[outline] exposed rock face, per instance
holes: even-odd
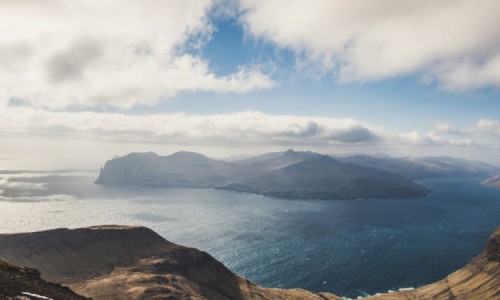
[[[71,230],[60,229],[31,233],[0,235],[0,256],[11,263],[38,267],[43,278],[63,282],[82,295],[96,299],[260,299],[289,299],[320,300],[341,298],[329,293],[316,294],[300,289],[273,289],[263,288],[233,273],[207,253],[168,242],[149,229],[142,227],[114,226],[101,226]],[[409,291],[403,291],[366,298],[375,299],[500,299],[500,226],[492,235],[485,251],[464,267],[438,282]],[[15,279],[29,287],[35,287],[41,281],[36,270],[19,268],[5,263],[0,263],[0,277],[6,269],[25,274]],[[84,299],[55,284],[49,284],[58,291],[69,292],[68,297],[49,293],[48,289],[30,289],[33,293],[57,299]],[[5,285],[1,276],[0,298],[10,285]]]
[[[67,287],[62,286],[58,284],[48,282],[40,278],[40,273],[35,269],[19,267],[0,260],[0,299],[24,300],[31,299],[44,299],[39,297],[42,296],[49,299],[51,299],[83,300],[88,298],[75,294],[72,290]]]
[[[34,267],[40,270],[43,278],[64,283],[80,294],[97,299],[274,299],[341,299],[331,294],[316,294],[300,289],[283,290],[279,289],[265,289],[233,273],[222,264],[206,253],[198,250],[181,246],[168,242],[151,230],[143,227],[102,226],[70,230],[60,229],[31,233],[0,235],[0,256],[12,263]]]
[[[227,162],[214,160],[197,153],[179,152],[169,156],[159,156],[153,153],[134,153],[107,161],[95,183],[101,184],[133,186],[181,187],[202,188],[215,188],[278,197],[306,199],[342,199],[384,197],[413,197],[426,195],[429,190],[398,174],[359,165],[339,162],[331,157],[311,152],[297,152],[290,150],[280,153],[271,153],[236,162]]]
[[[490,188],[497,189],[499,189],[500,191],[500,175],[496,175],[496,176],[489,178],[481,182],[481,184]]]

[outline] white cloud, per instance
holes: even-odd
[[[409,74],[418,74],[426,81],[437,81],[444,89],[459,90],[489,86],[500,86],[500,37],[498,12],[500,11],[500,2],[495,0],[445,0],[441,1],[423,0],[354,0],[350,1],[336,0],[293,0],[284,2],[279,0],[241,0],[241,19],[246,29],[251,35],[274,43],[280,47],[291,49],[298,54],[300,66],[305,66],[321,73],[331,73],[342,81],[371,81]]]
[[[436,132],[447,133],[442,130],[431,131],[426,133],[417,131],[405,132],[389,132],[377,126],[348,118],[307,117],[292,115],[269,115],[253,111],[215,115],[193,115],[182,113],[142,115],[115,113],[81,112],[57,112],[21,107],[10,107],[0,111],[0,135],[7,137],[34,137],[76,140],[83,139],[106,141],[116,143],[168,144],[173,145],[214,145],[226,147],[252,146],[313,147],[357,147],[361,148],[389,145],[410,146],[441,146],[445,145],[464,146],[473,146],[477,143],[469,138],[451,139],[441,136]],[[491,120],[480,120],[474,131],[498,131],[498,122]],[[442,123],[441,129],[446,127]]]
[[[374,124],[368,124],[355,119],[343,118],[308,117],[293,115],[270,115],[257,112],[245,112],[211,115],[194,115],[181,113],[141,115],[119,113],[77,112],[58,112],[22,107],[7,107],[0,111],[0,136],[2,140],[2,158],[11,160],[1,162],[5,169],[8,165],[27,168],[51,168],[96,167],[115,154],[123,155],[133,151],[154,151],[165,154],[181,150],[194,151],[217,157],[244,154],[252,154],[289,149],[317,151],[323,153],[347,153],[352,152],[377,153],[385,153],[399,156],[448,155],[485,160],[498,164],[498,138],[487,140],[472,135],[447,137],[448,133],[437,130],[428,132],[413,131],[409,132],[400,132],[388,131]],[[484,133],[498,124],[491,120],[483,120],[478,122]]]
[[[120,1],[116,0],[96,1],[66,1],[62,0],[40,1],[19,0],[15,1],[0,1],[0,102],[4,104],[12,97],[20,98],[29,106],[48,109],[63,109],[69,107],[115,107],[127,109],[139,105],[151,105],[162,99],[173,96],[181,91],[209,91],[242,93],[255,89],[271,88],[275,83],[255,67],[248,66],[233,74],[216,75],[209,69],[207,61],[187,50],[198,47],[211,38],[214,28],[206,17],[213,4],[210,0],[146,1]]]
[[[494,138],[498,142],[500,142],[500,121],[496,120],[488,119],[480,119],[477,123],[471,126],[462,128],[454,127],[451,123],[442,122],[436,123],[434,126],[436,130],[442,133],[456,135],[468,136],[485,137],[490,137]]]
[[[0,133],[5,136],[29,136],[67,138],[85,138],[121,142],[199,144],[220,144],[229,145],[254,144],[297,145],[368,144],[377,142],[382,138],[380,130],[376,128],[352,119],[337,119],[293,116],[289,115],[275,116],[267,115],[257,112],[244,112],[231,114],[211,115],[188,115],[183,113],[143,115],[132,115],[116,113],[77,112],[53,112],[22,107],[4,109],[0,114]]]

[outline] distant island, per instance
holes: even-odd
[[[32,233],[0,234],[0,299],[72,299],[76,300],[91,299],[208,299],[243,300],[257,299],[264,300],[281,299],[312,300],[340,300],[345,298],[329,293],[315,293],[301,289],[264,288],[232,272],[221,263],[208,254],[199,250],[182,246],[169,242],[148,228],[129,226],[94,226],[94,227],[74,229],[56,229]],[[412,299],[497,299],[500,291],[500,226],[492,235],[484,251],[465,266],[440,281],[411,290],[405,289],[396,292],[374,296],[365,299],[395,300]]]
[[[270,153],[242,160],[231,162],[211,159],[201,154],[189,152],[178,152],[168,156],[160,156],[152,152],[144,153],[133,153],[107,161],[102,169],[95,183],[99,184],[126,186],[173,187],[182,188],[213,188],[275,197],[297,199],[341,199],[407,197],[417,197],[426,195],[430,190],[397,173],[353,163],[340,161],[330,156],[312,152],[289,151]]]

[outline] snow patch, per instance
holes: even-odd
[[[34,297],[39,299],[50,300],[54,300],[51,298],[49,298],[45,296],[40,295],[27,292],[22,292],[23,295],[28,295],[26,296]]]

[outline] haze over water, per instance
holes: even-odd
[[[406,287],[413,287],[438,280],[462,266],[482,251],[490,234],[498,224],[500,212],[500,192],[479,186],[479,178],[467,179],[432,179],[418,182],[435,191],[426,197],[409,199],[372,199],[323,201],[276,199],[232,192],[204,189],[125,188],[98,186],[93,183],[97,175],[93,172],[21,173],[0,174],[0,220],[1,233],[41,230],[62,227],[77,227],[104,224],[134,224],[150,227],[170,241],[198,248],[211,254],[235,272],[259,284],[271,287],[298,287],[316,291],[329,291],[339,295],[352,297]]]

